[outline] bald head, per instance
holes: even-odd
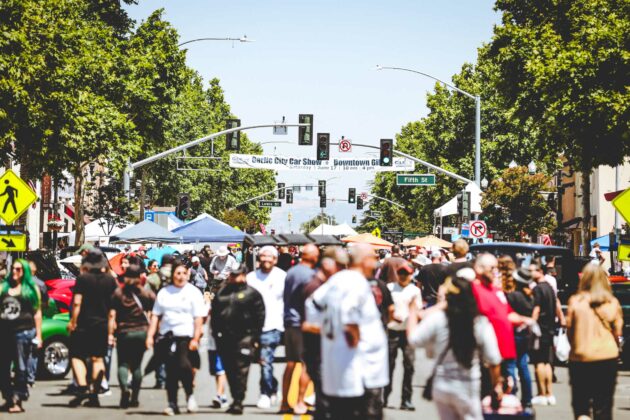
[[[476,259],[474,265],[474,269],[477,274],[482,280],[490,283],[494,281],[495,275],[498,270],[498,262],[497,258],[493,255],[488,253],[484,253],[479,255]]]
[[[301,263],[309,266],[313,267],[317,264],[319,257],[319,248],[313,244],[307,244],[302,248],[301,255]]]
[[[371,278],[373,275],[376,268],[377,258],[374,249],[369,244],[356,244],[351,247],[349,251],[350,261],[350,268],[361,272],[367,278]]]

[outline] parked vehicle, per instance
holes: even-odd
[[[69,313],[57,313],[51,317],[45,317],[42,322],[42,333],[43,345],[39,355],[39,361],[38,372],[41,377],[48,379],[62,379],[67,375],[71,367],[70,362],[70,355],[68,342],[69,338],[67,327],[69,320]]]

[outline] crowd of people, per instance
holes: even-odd
[[[161,261],[149,260],[142,252],[126,254],[117,274],[100,248],[82,247],[81,273],[75,283],[69,325],[73,386],[69,406],[99,407],[99,395],[106,391],[115,350],[121,408],[139,407],[142,377],[154,371],[156,388],[166,388],[166,415],[180,414],[178,396],[181,386],[186,397],[186,412],[198,412],[194,386],[201,365],[200,342],[205,338],[210,374],[215,378],[216,394],[210,404],[231,414],[243,414],[250,364],[260,364],[259,408],[294,414],[312,413],[316,419],[381,419],[395,387],[401,386],[400,410],[415,411],[412,399],[416,348],[424,348],[431,359],[431,372],[422,397],[434,401],[441,419],[482,419],[484,409],[532,413],[534,405],[557,405],[553,391],[554,337],[558,329],[565,329],[570,343],[569,368],[572,390],[572,407],[576,418],[611,419],[623,322],[620,304],[612,294],[606,273],[598,264],[588,264],[582,272],[576,294],[569,300],[566,316],[558,301],[555,260],[481,254],[472,258],[466,241],[457,240],[450,251],[439,248],[398,248],[379,254],[369,245],[320,248],[310,243],[301,248],[297,259],[286,250],[267,245],[258,249],[252,268],[225,246],[213,253],[207,246],[200,253],[162,256]],[[35,374],[46,290],[28,261],[17,259],[0,287],[0,385],[8,413],[23,412]],[[281,384],[273,370],[277,347],[284,345],[286,365]],[[299,372],[297,402],[289,406],[289,390],[296,368]],[[402,384],[395,384],[393,375],[399,351],[402,355]],[[535,396],[529,365],[534,364]],[[149,363],[142,364],[147,350],[152,350]],[[312,381],[315,396],[306,394]]]

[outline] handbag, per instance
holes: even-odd
[[[440,355],[436,361],[436,363],[433,368],[433,370],[431,374],[427,380],[423,391],[422,396],[425,400],[430,401],[432,400],[432,396],[433,382],[438,366],[442,363],[447,353],[450,348],[450,342],[444,350]]]
[[[571,346],[566,333],[566,331],[563,327],[555,338],[554,336],[555,352],[556,358],[561,362],[565,362],[568,360],[571,348]]]

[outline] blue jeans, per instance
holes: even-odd
[[[281,332],[275,329],[273,330],[262,333],[260,339],[260,356],[261,374],[260,385],[261,395],[265,395],[270,396],[275,394],[278,390],[278,382],[273,375],[273,370],[274,354],[276,347],[280,344],[281,338]]]
[[[527,337],[517,335],[515,337],[517,353],[517,358],[505,361],[505,365],[508,375],[512,377],[515,385],[513,391],[514,395],[518,392],[518,388],[516,378],[516,372],[517,370],[520,380],[521,390],[521,401],[523,405],[527,405],[531,404],[532,396],[532,385],[530,373],[528,365],[529,365],[528,345],[529,341]]]
[[[7,401],[17,398],[21,401],[27,400],[29,396],[28,387],[28,375],[29,359],[33,350],[34,346],[32,342],[36,334],[36,329],[29,329],[10,334],[4,337],[0,349],[0,386],[3,398]],[[13,364],[15,375],[13,379],[11,377],[11,367]]]

